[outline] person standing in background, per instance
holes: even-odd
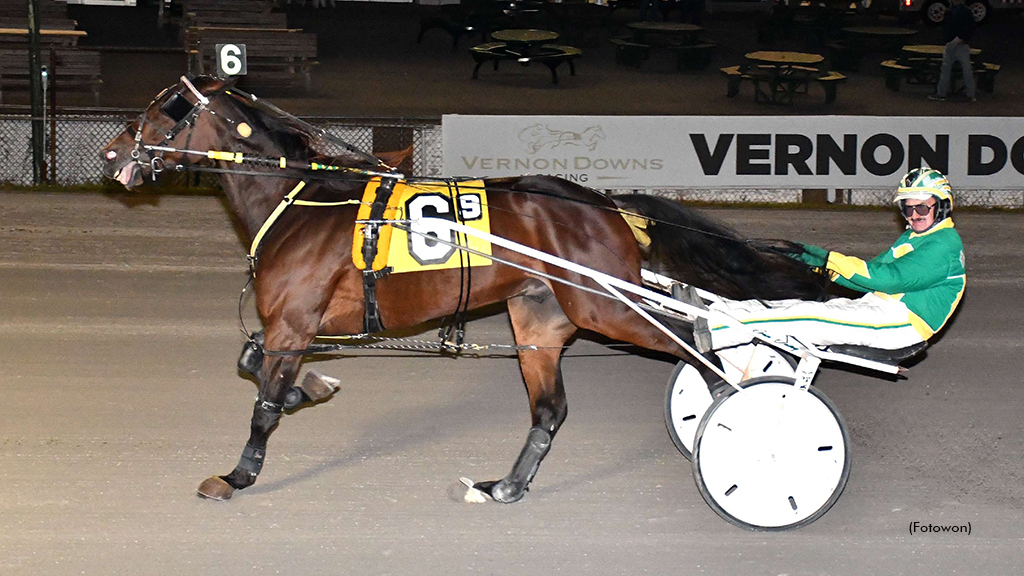
[[[929,99],[941,101],[946,99],[950,89],[953,64],[958,63],[961,69],[967,98],[972,102],[976,102],[976,85],[973,75],[970,54],[969,42],[975,30],[975,23],[973,14],[969,8],[965,5],[963,0],[951,0],[951,9],[944,23],[943,34],[945,45],[941,69],[935,95],[929,95]]]

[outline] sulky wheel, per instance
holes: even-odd
[[[717,397],[731,387],[716,377],[713,383],[708,384],[697,368],[685,362],[679,361],[667,384],[665,403],[665,418],[667,429],[674,444],[686,459],[691,460],[694,438],[703,415]],[[735,368],[729,358],[746,367],[745,374],[747,378],[768,374],[792,377],[794,373],[795,362],[792,358],[765,345],[748,345],[719,351],[727,374],[734,372],[730,377],[741,378],[744,371]]]
[[[670,378],[666,389],[665,410],[665,420],[668,431],[673,442],[682,455],[690,461],[695,434],[705,412],[712,404],[715,396],[723,392],[728,385],[719,380],[713,393],[696,367],[680,360]]]
[[[775,531],[797,528],[809,524],[824,515],[840,496],[849,476],[849,439],[844,423],[832,402],[816,388],[801,390],[795,387],[793,378],[766,376],[742,382],[740,391],[730,388],[707,410],[696,432],[693,461],[694,477],[702,496],[715,512],[733,524],[750,530]]]

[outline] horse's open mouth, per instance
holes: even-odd
[[[114,174],[114,178],[118,181],[122,183],[125,187],[130,189],[142,183],[141,168],[137,162],[133,160],[122,167]]]

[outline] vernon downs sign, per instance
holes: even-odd
[[[956,189],[1024,189],[1024,118],[970,118],[827,116],[758,117],[750,116],[484,116],[446,115],[443,119],[444,176],[500,177],[527,174],[552,174],[596,188],[629,187],[742,187],[891,188],[909,168],[926,165],[946,173]]]

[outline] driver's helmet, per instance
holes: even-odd
[[[910,199],[925,200],[930,197],[935,197],[937,200],[935,222],[941,221],[949,216],[953,208],[952,189],[946,177],[939,171],[929,168],[916,168],[907,173],[901,181],[893,200],[902,210],[906,200]]]

